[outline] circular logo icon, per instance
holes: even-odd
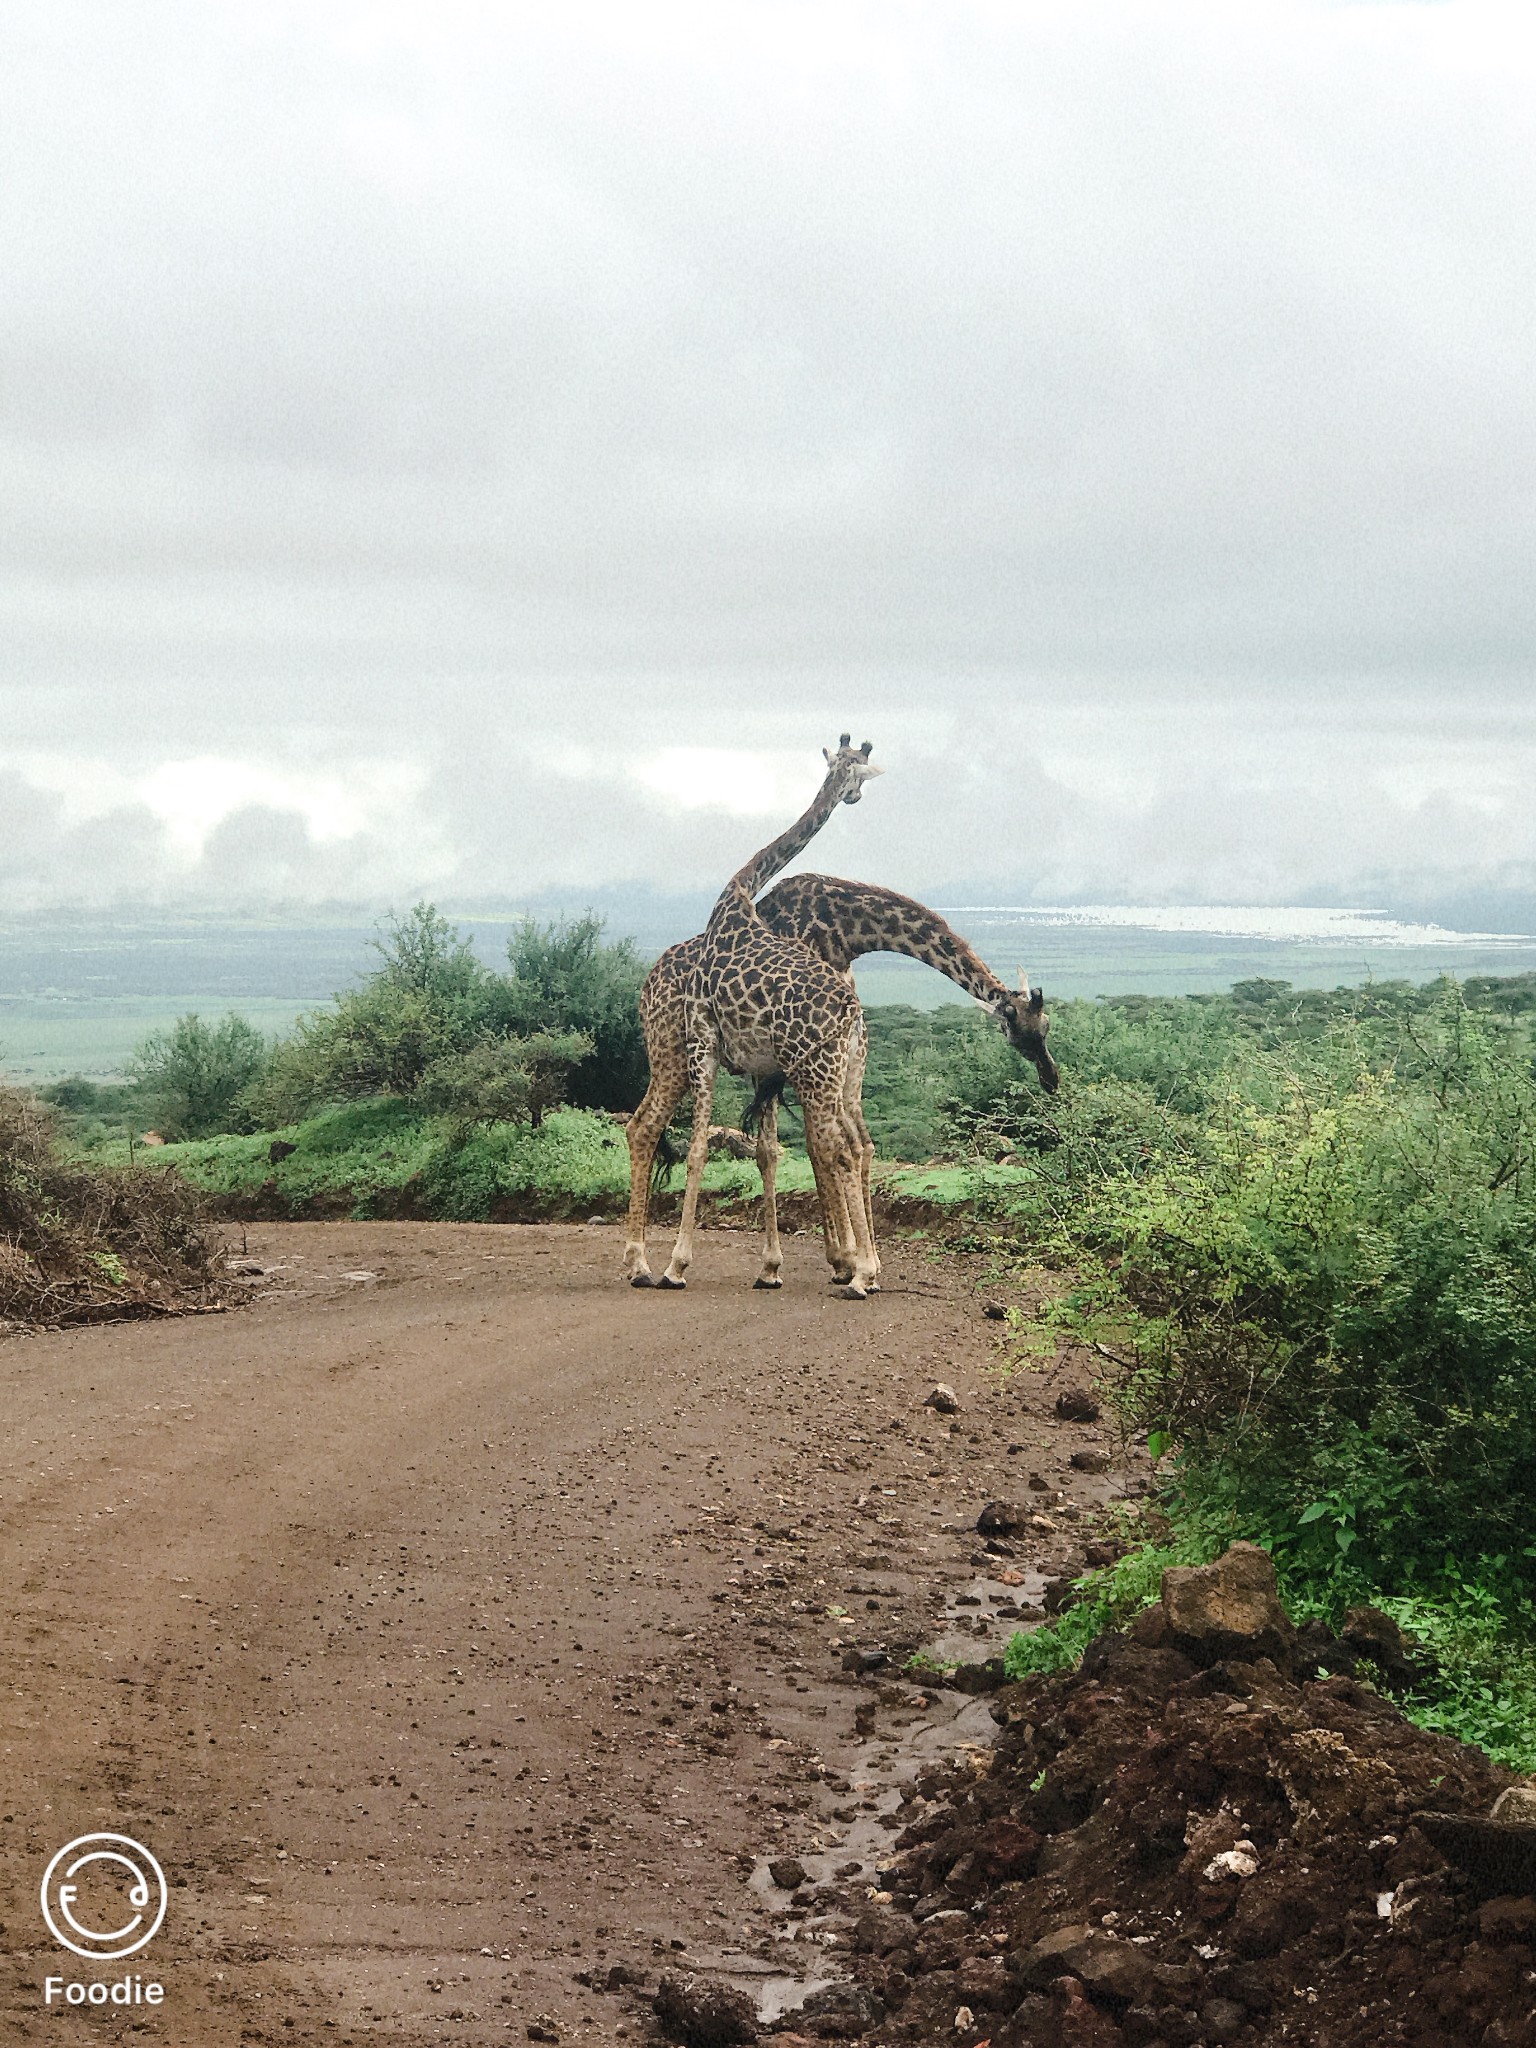
[[[124,1958],[145,1946],[161,1927],[167,1904],[166,1878],[152,1853],[131,1838],[111,1832],[80,1836],[60,1850],[49,1863],[41,1887],[42,1914],[50,1932],[59,1943],[76,1954],[92,1960]]]

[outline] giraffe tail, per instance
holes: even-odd
[[[787,1083],[784,1073],[776,1073],[768,1076],[759,1083],[753,1099],[742,1118],[741,1130],[749,1135],[754,1133],[764,1113],[772,1103],[782,1104]]]
[[[685,1154],[672,1140],[669,1132],[663,1131],[658,1141],[653,1161],[651,1176],[651,1188],[653,1195],[662,1192],[667,1186],[672,1169],[683,1161]]]

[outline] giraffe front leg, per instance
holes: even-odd
[[[672,1073],[653,1073],[646,1095],[626,1128],[631,1164],[630,1193],[627,1217],[623,1275],[633,1287],[649,1287],[656,1284],[650,1270],[645,1243],[653,1168],[658,1145],[686,1089],[686,1071],[680,1067]]]
[[[686,1285],[686,1272],[692,1261],[695,1218],[704,1169],[708,1159],[708,1140],[712,1114],[717,1061],[713,1052],[690,1056],[690,1078],[694,1099],[693,1127],[687,1162],[687,1177],[679,1231],[668,1266],[657,1284],[663,1289],[683,1289]]]
[[[822,1219],[825,1256],[830,1264],[829,1284],[844,1285],[852,1276],[852,1248],[845,1203],[840,1198],[832,1165],[824,1151],[820,1133],[813,1137],[811,1120],[807,1117],[805,1130],[807,1151],[811,1161]]]
[[[813,1102],[802,1092],[808,1144],[813,1144],[822,1161],[826,1187],[829,1257],[836,1273],[839,1264],[846,1264],[849,1273],[842,1292],[850,1299],[864,1299],[869,1292],[873,1266],[863,1214],[856,1159],[838,1102]],[[835,1254],[830,1238],[835,1227],[839,1237]]]
[[[781,1151],[777,1138],[778,1102],[771,1098],[762,1113],[757,1135],[757,1161],[762,1181],[763,1196],[764,1242],[762,1268],[753,1285],[759,1289],[777,1289],[781,1287],[782,1254],[779,1236],[776,1203],[776,1173]]]

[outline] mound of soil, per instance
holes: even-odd
[[[208,1229],[197,1196],[169,1172],[91,1167],[64,1159],[55,1151],[46,1111],[20,1090],[0,1087],[0,1329],[53,1328],[133,1317],[166,1315],[218,1304],[228,1297],[223,1243]]]
[[[1520,1856],[1478,1854],[1475,1844],[1501,1831],[1485,1819],[1509,1777],[1479,1752],[1413,1727],[1382,1694],[1350,1677],[1301,1677],[1307,1661],[1276,1601],[1265,1613],[1258,1552],[1239,1545],[1237,1598],[1206,1599],[1228,1562],[1205,1569],[1206,1587],[1172,1587],[1130,1633],[1100,1636],[1075,1672],[1013,1684],[996,1695],[1000,1739],[986,1771],[920,1781],[884,1885],[856,1924],[858,1994],[820,2016],[810,2007],[780,2024],[805,2036],[1019,2048],[1192,2048],[1193,2043],[1355,2048],[1536,2045],[1536,1898],[1508,1888]],[[1507,1828],[1502,1849],[1523,1850],[1536,1828]],[[1243,1631],[1270,1654],[1245,1658]]]

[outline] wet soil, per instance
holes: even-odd
[[[1077,1673],[1008,1686],[989,1702],[1005,1732],[981,1769],[920,1776],[875,1901],[857,1922],[857,1989],[804,2028],[809,2035],[897,2044],[948,2041],[966,2048],[1147,2048],[1236,2043],[1258,2048],[1440,2048],[1536,2044],[1536,1898],[1510,1882],[1531,1829],[1447,1825],[1444,1814],[1487,1816],[1508,1777],[1478,1752],[1412,1727],[1377,1689],[1340,1676],[1298,1683],[1266,1659],[1198,1667],[1142,1625],[1091,1644]],[[1467,1837],[1455,1861],[1438,1853]]]
[[[858,1305],[831,1296],[817,1244],[791,1239],[782,1295],[754,1293],[751,1237],[707,1232],[686,1295],[634,1292],[620,1284],[615,1229],[332,1222],[251,1226],[247,1307],[225,1315],[0,1342],[0,1396],[8,1426],[0,1524],[3,1619],[0,2035],[8,2042],[486,2042],[655,2038],[648,2000],[664,1970],[701,1968],[773,2012],[852,1966],[852,1914],[882,1885],[905,1775],[987,1755],[988,1700],[912,1681],[904,1662],[922,1644],[984,1661],[1037,1606],[1045,1578],[1080,1568],[1096,1511],[1139,1470],[1072,1471],[1071,1451],[1111,1445],[1101,1427],[1058,1423],[1045,1375],[1001,1382],[977,1264],[921,1244],[890,1246],[886,1291]],[[156,1852],[171,1884],[165,1928],[131,1965],[81,1966],[48,1942],[36,1906],[42,1866],[70,1838],[95,1829],[127,1832]],[[48,1974],[117,1977],[129,1968],[166,1985],[164,2006],[127,2013],[43,2010]],[[996,1497],[1025,1504],[1025,1526],[989,1550],[974,1532],[979,1508]],[[954,1417],[922,1405],[936,1378],[960,1395]],[[769,1870],[798,1858],[807,1881],[790,1891]]]

